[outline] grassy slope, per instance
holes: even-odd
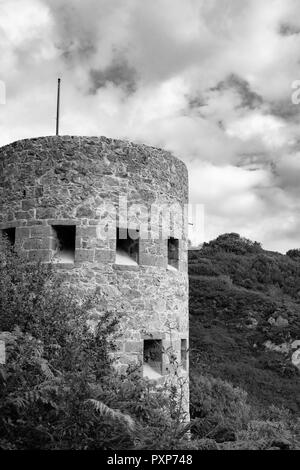
[[[191,373],[198,374],[204,372],[228,381],[243,388],[248,392],[250,401],[257,406],[274,404],[286,407],[296,412],[300,410],[300,373],[291,363],[290,356],[267,350],[263,344],[267,339],[277,344],[300,339],[300,261],[296,261],[287,256],[276,253],[264,251],[258,244],[254,244],[233,234],[222,236],[206,245],[201,250],[189,252],[190,297]],[[279,327],[272,325],[268,321],[271,317],[275,319],[279,317],[288,320],[288,325]]]

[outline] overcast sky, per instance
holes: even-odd
[[[222,233],[233,231],[262,243],[265,248],[283,252],[300,244],[300,105],[291,103],[292,83],[300,78],[300,0],[0,0],[0,79],[7,85],[6,104],[0,104],[0,146],[22,138],[53,134],[55,130],[56,80],[59,75],[62,79],[61,134],[96,135],[127,139],[165,148],[184,160],[189,168],[191,201],[205,204],[205,237],[207,241]]]

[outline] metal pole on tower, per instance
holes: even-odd
[[[58,82],[57,97],[57,108],[56,125],[56,134],[58,137],[59,133],[59,126],[60,108],[60,86],[61,80],[62,79],[58,78]]]

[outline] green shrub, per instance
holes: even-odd
[[[234,433],[243,428],[249,420],[250,412],[250,407],[247,401],[247,396],[246,392],[222,380],[207,376],[191,376],[191,416],[193,420],[193,425],[192,429],[196,438],[213,438],[220,441],[225,440],[235,440]]]
[[[61,278],[50,265],[30,263],[16,251],[10,249],[3,239],[0,244],[0,330],[6,342],[7,356],[6,364],[0,367],[0,449],[155,449],[172,449],[186,444],[187,429],[182,410],[178,403],[180,388],[166,383],[159,391],[152,383],[141,378],[137,372],[131,368],[122,377],[116,372],[110,358],[117,332],[117,323],[114,312],[101,311],[98,317],[98,324],[93,330],[87,325],[88,312],[100,306],[102,298],[97,292],[81,297],[80,301],[65,279]]]

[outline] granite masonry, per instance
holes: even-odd
[[[182,217],[178,234],[168,239],[138,237],[134,244],[135,257],[124,241],[114,237],[99,237],[99,224],[105,222],[113,227],[114,234],[123,228],[111,209],[119,204],[120,196],[126,199],[129,207],[128,226],[134,225],[144,217],[144,222],[150,222],[149,213],[137,214],[140,203],[149,209],[151,205],[175,204],[180,210],[188,201],[188,179],[185,165],[169,153],[160,149],[102,137],[77,137],[64,136],[38,138],[19,141],[0,148],[0,230],[24,252],[30,261],[54,262],[57,268],[64,273],[66,281],[75,285],[78,294],[99,287],[103,300],[95,317],[106,308],[113,309],[119,317],[122,334],[116,354],[116,364],[121,369],[131,362],[144,364],[144,376],[153,373],[154,378],[165,377],[170,369],[168,348],[172,347],[177,356],[183,376],[188,376],[188,295],[186,220]],[[161,227],[160,219],[150,223],[159,231]],[[118,259],[118,243],[121,255]]]

